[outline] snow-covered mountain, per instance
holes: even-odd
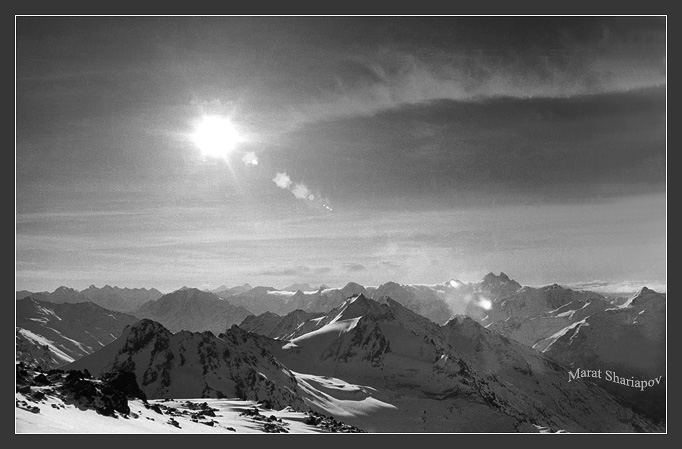
[[[662,421],[666,414],[666,295],[656,292],[645,287],[624,304],[598,311],[562,329],[541,342],[544,353],[573,369],[578,368],[596,370],[602,370],[602,377],[594,381],[636,409]],[[615,374],[621,378],[649,381],[660,377],[660,381],[654,382],[645,389],[634,388],[614,381]],[[606,371],[611,371],[611,379],[607,379]]]
[[[362,294],[377,301],[389,296],[409,309],[442,325],[454,315],[467,313],[475,315],[481,311],[479,298],[490,296],[494,298],[517,291],[521,287],[517,282],[510,279],[502,272],[499,277],[491,273],[478,283],[465,283],[453,280],[438,285],[402,284],[388,282],[376,287],[366,287],[351,281],[342,288],[320,288],[316,290],[278,290],[271,287],[256,287],[247,292],[234,295],[227,293],[224,297],[251,310],[256,314],[271,312],[283,316],[295,310],[317,313],[321,312],[325,313],[341,304],[350,297]]]
[[[214,294],[187,287],[143,304],[134,314],[145,319],[128,327],[118,340],[68,365],[68,369],[86,369],[98,376],[110,371],[133,371],[141,388],[151,398],[243,398],[303,410],[308,407],[371,432],[524,432],[547,431],[602,432],[665,432],[665,382],[644,392],[600,379],[568,380],[576,368],[610,370],[631,379],[665,375],[665,296],[645,288],[637,296],[617,301],[592,292],[572,290],[556,284],[540,287],[524,287],[504,274],[487,274],[481,282],[467,283],[455,279],[436,285],[409,285],[390,282],[372,288],[350,282],[342,288],[291,291],[245,285]],[[57,354],[48,346],[35,345],[17,321],[17,351],[45,364]],[[54,330],[53,321],[63,317],[51,306],[27,319],[39,327],[43,321]],[[75,301],[85,297],[84,293],[62,287],[50,295]],[[58,304],[62,306],[81,306],[85,304]]]
[[[217,337],[208,331],[203,333],[183,331],[174,334],[157,322],[144,319],[126,328],[120,338],[99,351],[67,365],[65,369],[86,370],[98,377],[108,372],[129,371],[135,373],[139,386],[148,398],[200,398],[204,397],[237,398],[268,402],[279,409],[289,406],[302,410],[303,403],[298,391],[294,376],[248,333],[234,326]]]
[[[137,321],[136,317],[122,313],[108,310],[90,302],[80,303],[54,303],[38,301],[29,297],[16,301],[16,358],[30,365],[39,365],[45,369],[60,367],[104,347],[120,336],[125,327]]]
[[[394,282],[388,282],[378,287],[377,289],[370,292],[369,296],[374,299],[380,301],[384,298],[389,297],[411,310],[433,321],[441,324],[447,321],[453,314],[453,313],[444,298],[445,285],[442,290],[433,286],[415,285],[401,285]]]
[[[378,287],[368,288],[356,283],[351,282],[341,288],[320,288],[316,290],[277,290],[271,287],[257,287],[245,293],[224,297],[251,310],[258,314],[270,312],[283,316],[296,310],[312,313],[325,313],[343,303],[347,298],[361,294],[377,299],[386,296],[395,297],[408,308],[433,320],[443,323],[453,314],[445,299],[446,291],[451,288],[445,284],[441,286],[405,285],[389,282]]]
[[[155,399],[148,400],[137,384],[135,376],[129,372],[119,372],[95,378],[89,372],[52,370],[43,373],[17,363],[16,376],[17,382],[15,418],[15,433],[189,433],[195,434],[218,433],[327,433],[331,432],[356,433],[362,430],[312,411],[296,411],[289,407],[274,410],[269,403],[235,399],[219,399],[213,398],[193,400]]]
[[[220,296],[251,310],[257,315],[267,312],[271,312],[282,316],[298,309],[308,312],[327,312],[350,296],[365,292],[364,287],[354,283],[350,283],[341,289],[323,289],[303,291],[299,289],[295,291],[283,290],[278,290],[272,287],[257,286],[248,291],[236,294],[229,292],[225,294],[216,293]]]
[[[524,287],[512,294],[496,298],[489,309],[481,318],[482,312],[475,316],[481,324],[504,335],[542,351],[545,345],[542,341],[564,328],[580,321],[588,316],[613,306],[610,300],[598,294],[591,292],[576,291],[555,284],[538,288]]]
[[[128,313],[133,311],[140,307],[143,303],[160,298],[164,294],[153,288],[124,288],[114,287],[106,285],[100,289],[92,285],[86,289],[80,291],[67,287],[63,286],[56,289],[52,292],[41,292],[35,293],[23,290],[16,292],[16,299],[22,299],[29,296],[40,301],[46,301],[54,303],[74,303],[91,302],[104,308],[110,310]]]
[[[133,312],[140,318],[147,318],[161,323],[172,332],[183,330],[194,331],[211,331],[216,334],[223,332],[234,324],[240,323],[247,316],[253,314],[250,310],[221,298],[214,294],[193,288],[184,288],[168,294],[156,300],[147,302]]]
[[[238,325],[243,329],[258,334],[277,339],[290,339],[296,336],[311,330],[315,323],[315,319],[324,315],[322,312],[314,313],[305,312],[299,309],[293,311],[282,317],[276,314],[270,312],[266,312],[257,316],[252,315],[247,317]]]
[[[644,287],[638,294],[624,300],[609,298],[593,292],[574,290],[554,284],[539,288],[514,286],[505,290],[499,287],[510,284],[508,280],[488,275],[486,281],[471,290],[475,298],[472,304],[489,298],[488,308],[469,309],[469,314],[487,328],[548,355],[568,367],[615,372],[621,377],[650,380],[665,374],[666,296]],[[593,380],[635,409],[657,420],[663,420],[665,416],[665,382],[657,383],[655,388],[641,391],[607,380],[603,377]]]
[[[350,424],[363,422],[366,430],[381,431],[500,432],[537,430],[536,426],[557,430],[596,432],[615,431],[660,430],[649,421],[620,404],[604,390],[589,382],[569,384],[566,369],[541,353],[486,329],[470,318],[456,318],[441,326],[411,311],[389,297],[382,304],[361,295],[348,300],[316,322],[312,330],[287,342],[270,340],[271,353],[296,374],[306,401],[311,407],[341,416]],[[344,381],[336,388],[323,380],[328,378]],[[350,392],[343,384],[365,386]],[[318,387],[309,391],[306,385]],[[321,387],[325,395],[317,394]]]

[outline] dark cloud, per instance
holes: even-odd
[[[360,119],[348,119],[311,125],[292,137],[295,146],[315,149],[299,153],[310,167],[316,167],[307,174],[318,182],[335,187],[329,195],[381,200],[389,198],[425,198],[458,203],[499,195],[514,201],[560,201],[664,191],[666,176],[666,88],[661,87],[626,92],[563,98],[514,99],[508,98],[468,101],[441,100],[418,105],[407,106]]]

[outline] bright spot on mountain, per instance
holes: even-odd
[[[492,302],[489,300],[485,298],[480,298],[479,302],[478,303],[479,306],[486,310],[490,310],[492,306]]]
[[[206,116],[196,126],[192,139],[199,149],[204,157],[210,157],[227,159],[229,155],[236,147],[242,138],[235,126],[229,118],[220,116]]]
[[[449,283],[450,287],[458,289],[459,288],[463,285],[460,281],[454,280],[450,280]]]

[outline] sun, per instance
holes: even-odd
[[[222,158],[227,159],[229,155],[237,146],[242,140],[240,133],[229,118],[221,116],[205,116],[197,125],[194,133],[192,139],[199,149],[204,157]]]

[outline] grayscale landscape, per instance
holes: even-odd
[[[15,384],[15,434],[204,433],[251,434],[274,433],[667,433],[667,16],[15,16]]]

